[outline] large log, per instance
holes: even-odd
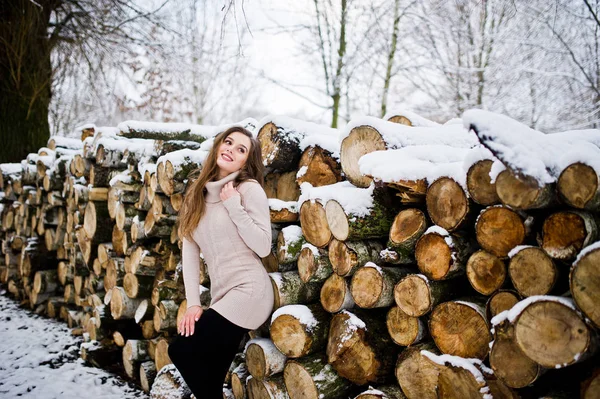
[[[289,272],[278,273],[280,272],[269,273],[274,293],[274,310],[284,305],[297,304],[306,304],[318,301],[321,284],[317,283],[303,283],[297,271],[287,271]]]
[[[560,175],[557,182],[557,190],[560,198],[567,204],[575,208],[596,211],[600,210],[600,178],[593,168],[581,162],[576,162],[563,170]]]
[[[398,281],[410,273],[411,269],[403,267],[381,267],[369,261],[364,267],[357,270],[352,277],[351,282],[351,293],[355,303],[362,308],[375,308],[388,307],[394,303],[394,288]]]
[[[330,151],[324,149],[319,146],[308,146],[303,152],[298,165],[298,172],[296,176],[296,180],[299,186],[304,182],[308,182],[315,187],[333,184],[342,180],[341,171],[341,166],[338,159],[332,155]]]
[[[135,298],[129,298],[122,287],[114,287],[112,290],[112,294],[110,300],[110,306],[112,315],[115,320],[124,319],[133,319],[138,306],[142,299]]]
[[[320,296],[320,302],[325,310],[331,313],[336,313],[344,309],[351,309],[355,304],[351,292],[349,279],[345,278],[333,273],[324,283],[321,289]]]
[[[407,346],[417,344],[427,337],[427,327],[425,322],[417,317],[410,316],[397,306],[393,306],[387,313],[386,320],[387,329],[390,336],[395,343],[401,346]]]
[[[324,206],[319,201],[304,201],[300,208],[300,222],[303,234],[303,235],[308,242],[320,248],[327,246],[333,237],[329,227]]]
[[[598,226],[594,216],[586,212],[571,210],[567,210],[554,213],[544,220],[542,231],[542,239],[541,246],[552,258],[565,261],[574,259],[581,249],[593,242],[598,238]]]
[[[351,276],[360,268],[369,262],[380,263],[381,261],[380,253],[383,248],[381,243],[372,240],[356,241],[341,241],[334,238],[330,243],[328,249],[329,258],[334,272],[343,277],[347,277]]]
[[[328,362],[332,365],[339,375],[358,385],[362,385],[368,382],[383,383],[390,380],[398,351],[388,334],[383,315],[373,311],[366,312],[360,311],[349,312],[345,310],[333,316],[331,323],[327,349]]]
[[[524,221],[518,213],[506,207],[493,206],[485,209],[478,218],[475,227],[477,240],[483,249],[498,257],[503,258],[507,257],[510,250],[519,245],[523,244],[526,237],[526,229]]]
[[[368,214],[363,214],[347,209],[335,199],[328,200],[325,209],[328,224],[332,234],[335,238],[341,241],[384,237],[388,236],[395,214],[395,209],[392,205],[389,200],[385,199],[383,194],[379,194],[377,190],[373,195],[373,203],[372,207],[368,209]]]
[[[284,369],[283,375],[288,394],[291,399],[297,399],[304,398],[309,399],[332,398],[341,398],[346,397],[353,387],[351,382],[339,376],[330,364],[327,363],[327,359],[324,354],[318,353],[287,362]]]
[[[496,191],[501,202],[505,205],[518,210],[523,210],[545,208],[551,205],[556,199],[554,186],[550,184],[540,184],[533,178],[529,176],[522,176],[512,172],[510,169],[506,169],[498,175],[496,182]]]
[[[168,397],[172,399],[183,399],[191,397],[191,391],[181,376],[174,364],[168,364],[161,368],[157,363],[155,366],[155,370],[159,370],[155,378],[150,391],[151,397]]]
[[[502,287],[506,280],[507,271],[504,262],[496,256],[484,250],[478,250],[470,256],[466,266],[466,273],[470,284],[476,291],[483,295],[490,295]]]
[[[399,354],[395,369],[395,374],[397,381],[406,397],[410,399],[438,399],[437,391],[438,377],[441,367],[423,354],[424,352],[439,353],[433,342],[424,342],[407,348]]]
[[[313,282],[320,282],[326,280],[333,272],[332,264],[329,259],[329,255],[327,250],[315,247],[315,246],[309,243],[305,243],[302,247],[298,258],[297,265],[300,278],[304,283]]]
[[[574,301],[577,306],[591,321],[597,328],[600,328],[600,306],[597,305],[600,303],[600,245],[596,243],[588,247],[582,251],[573,265],[570,272],[570,291]]]
[[[461,290],[462,286],[456,279],[441,281],[433,281],[421,274],[409,274],[400,280],[394,288],[394,299],[397,306],[408,315],[412,317],[417,317],[426,315],[435,307],[439,304],[452,298],[456,297]]]
[[[513,388],[523,388],[535,382],[544,371],[539,365],[524,354],[515,342],[514,326],[506,320],[493,326],[494,334],[494,340],[490,349],[489,359],[490,365],[496,376],[504,381],[505,384]]]
[[[455,233],[451,235],[446,231],[438,226],[432,226],[421,236],[417,242],[415,250],[416,261],[420,271],[429,278],[435,280],[443,280],[452,278],[465,273],[467,261],[474,248],[468,237]]]
[[[474,209],[464,189],[452,178],[442,177],[431,183],[427,190],[426,201],[428,214],[432,220],[433,223],[451,232],[459,229],[471,223]]]
[[[521,302],[515,311],[518,315],[509,315],[515,326],[515,341],[526,356],[543,367],[554,369],[567,366],[581,361],[593,355],[598,348],[597,335],[576,310],[572,301],[566,298],[543,296],[529,298]]]
[[[466,358],[475,358],[483,360],[487,355],[489,350],[488,346],[492,338],[489,329],[489,324],[485,316],[485,307],[477,302],[456,300],[439,304],[432,312],[429,321],[429,329],[432,337],[438,347],[443,353]]]
[[[282,229],[279,233],[277,239],[277,258],[280,271],[285,271],[297,268],[297,262],[302,246],[306,242],[302,232],[301,226],[291,225]]]
[[[508,268],[509,274],[514,287],[522,297],[526,297],[536,295],[545,295],[550,293],[559,279],[559,269],[548,255],[541,248],[535,247],[524,247],[519,250],[517,249],[510,252],[511,257]]]
[[[330,315],[321,308],[320,304],[308,305],[287,305],[276,310],[272,315],[270,329],[270,335],[276,347],[288,358],[299,358],[319,351],[325,348],[329,330]]]
[[[489,159],[485,159],[477,162],[470,166],[467,172],[467,187],[470,197],[478,204],[485,206],[495,205],[500,201],[496,189],[496,183],[491,181],[490,174],[494,161]]]
[[[420,210],[416,208],[410,208],[400,211],[395,217],[389,232],[389,239],[386,247],[397,254],[397,258],[395,263],[409,264],[414,262],[414,254],[416,242],[427,229],[427,221],[424,213]]]
[[[256,399],[260,398],[269,399],[289,399],[282,374],[272,377],[269,379],[259,380],[250,376],[247,380],[247,388],[249,399]]]
[[[255,338],[247,342],[245,350],[246,367],[251,375],[258,380],[262,380],[283,371],[286,360],[286,356],[278,350],[273,341],[267,338]]]

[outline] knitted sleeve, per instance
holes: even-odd
[[[222,203],[227,210],[231,219],[237,227],[238,232],[244,243],[260,257],[265,257],[271,252],[271,241],[272,237],[270,221],[270,214],[268,200],[266,194],[261,186],[256,183],[249,182],[239,186],[240,193],[243,198],[244,205],[242,205],[240,196],[236,195],[229,198]]]
[[[183,273],[185,290],[187,302],[187,308],[196,305],[200,306],[199,280],[200,268],[199,261],[200,263],[200,249],[196,242],[187,238],[183,239],[182,255]]]

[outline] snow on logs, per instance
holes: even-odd
[[[386,119],[360,118],[339,130],[282,117],[269,117],[254,125],[263,150],[273,235],[272,253],[262,261],[270,273],[275,299],[271,320],[248,335],[252,338],[231,365],[224,398],[291,397],[425,398],[432,397],[508,397],[553,388],[544,373],[569,378],[576,389],[593,394],[597,382],[590,364],[597,358],[598,298],[597,168],[591,160],[599,143],[596,130],[543,134],[526,130],[528,152],[500,126],[516,126],[487,113],[467,113],[462,120],[441,125],[407,112],[392,112]],[[97,365],[119,362],[125,373],[158,396],[168,391],[190,394],[167,358],[168,343],[187,307],[181,271],[181,241],[174,227],[191,171],[200,169],[220,127],[129,122],[118,129],[88,126],[80,130],[84,141],[55,138],[20,164],[0,164],[0,215],[2,222],[0,280],[10,292],[36,310],[80,328],[86,340],[98,341],[83,348],[82,356]],[[200,302],[205,309],[210,304],[210,278],[200,257]],[[555,296],[569,291],[572,301]],[[556,148],[568,149],[562,159]]]

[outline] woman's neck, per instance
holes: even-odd
[[[223,177],[217,177],[218,180],[212,181],[207,182],[205,186],[207,191],[205,195],[205,201],[208,203],[213,203],[220,202],[220,192],[224,185],[231,181],[234,181],[239,174],[240,170],[230,173]]]

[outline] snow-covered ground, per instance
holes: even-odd
[[[5,296],[7,292],[0,287],[0,398],[30,398],[41,399],[62,398],[84,398],[88,399],[103,398],[149,398],[147,394],[116,376],[100,369],[86,366],[79,356],[79,347],[82,341],[81,336],[72,336],[67,324],[39,316],[26,309],[18,307],[15,301]]]

